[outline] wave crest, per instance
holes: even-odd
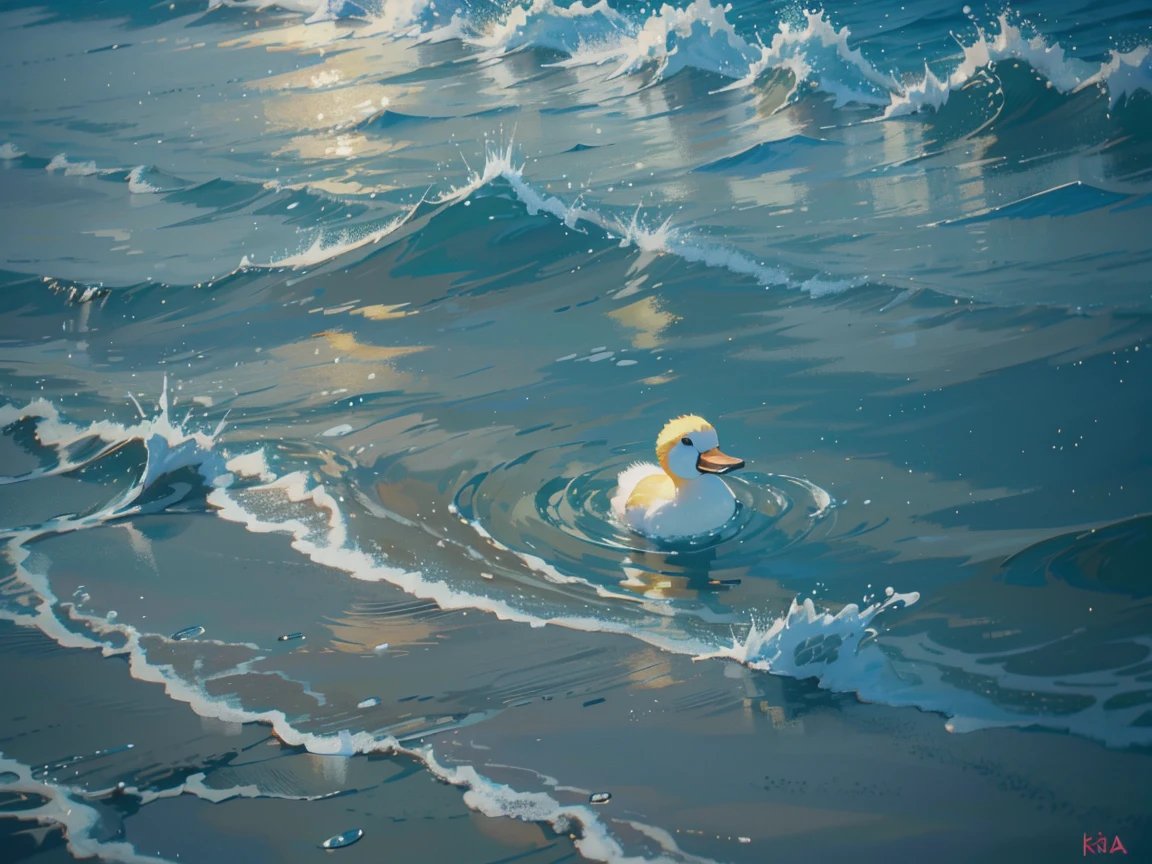
[[[938,78],[925,63],[924,76],[903,85],[893,96],[883,117],[904,116],[929,110],[937,110],[947,103],[950,93],[963,88],[975,79],[980,71],[1001,62],[1014,60],[1026,63],[1061,93],[1070,94],[1095,86],[1108,90],[1110,109],[1139,90],[1152,92],[1152,51],[1145,45],[1126,53],[1111,51],[1109,60],[1099,66],[1071,55],[1057,42],[1050,42],[1039,34],[1025,36],[1021,25],[1012,23],[1006,13],[997,17],[999,30],[995,34],[978,27],[976,41],[963,48],[963,59],[946,77]]]
[[[653,68],[653,83],[689,67],[733,80],[720,91],[746,88],[768,75],[784,72],[794,79],[789,102],[801,95],[805,86],[832,96],[837,107],[854,104],[883,108],[885,119],[943,108],[952,92],[975,80],[980,71],[1010,59],[1025,62],[1061,93],[1072,93],[1095,85],[1107,90],[1112,109],[1138,91],[1152,92],[1152,49],[1145,44],[1127,52],[1113,50],[1103,65],[1080,59],[1037,32],[1026,36],[1027,22],[1013,23],[1007,11],[996,18],[998,30],[977,27],[975,39],[962,47],[960,62],[948,72],[934,71],[926,57],[923,74],[902,79],[881,70],[850,42],[852,35],[847,26],[837,27],[824,10],[806,11],[797,19],[783,19],[770,40],[745,38],[729,18],[731,5],[713,5],[711,0],[694,0],[682,9],[666,3],[639,21],[609,6],[605,0],[589,5],[579,1],[564,7],[551,0],[534,0],[528,5],[514,5],[493,22],[455,13],[451,24],[425,33],[430,42],[457,39],[481,48],[485,60],[528,48],[541,48],[569,55],[553,64],[562,67],[613,65],[612,78]]]

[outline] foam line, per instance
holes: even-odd
[[[99,841],[92,835],[101,824],[100,814],[72,791],[65,788],[33,779],[29,768],[0,754],[0,790],[37,796],[47,800],[36,808],[4,811],[4,817],[46,825],[57,825],[63,829],[69,850],[75,858],[96,858],[121,864],[176,864],[168,859],[140,854],[131,843],[120,841]]]

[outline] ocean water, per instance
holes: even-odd
[[[0,690],[0,858],[6,861],[307,861],[324,839],[359,826],[365,838],[339,853],[351,860],[661,862],[1071,860],[1100,832],[1140,860],[1152,859],[1152,581],[1152,269],[1152,10],[1132,0],[983,6],[941,2],[664,4],[403,0],[30,4],[0,5]],[[615,523],[609,504],[618,471],[651,455],[659,428],[680,413],[703,414],[746,468],[728,477],[739,511],[715,536],[653,543]]]

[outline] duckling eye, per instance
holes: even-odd
[[[688,446],[694,446],[692,440],[687,437],[681,439],[681,443]]]

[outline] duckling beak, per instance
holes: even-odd
[[[744,467],[745,463],[743,460],[726,455],[716,447],[700,454],[696,463],[697,470],[703,473],[718,474],[725,474]]]

